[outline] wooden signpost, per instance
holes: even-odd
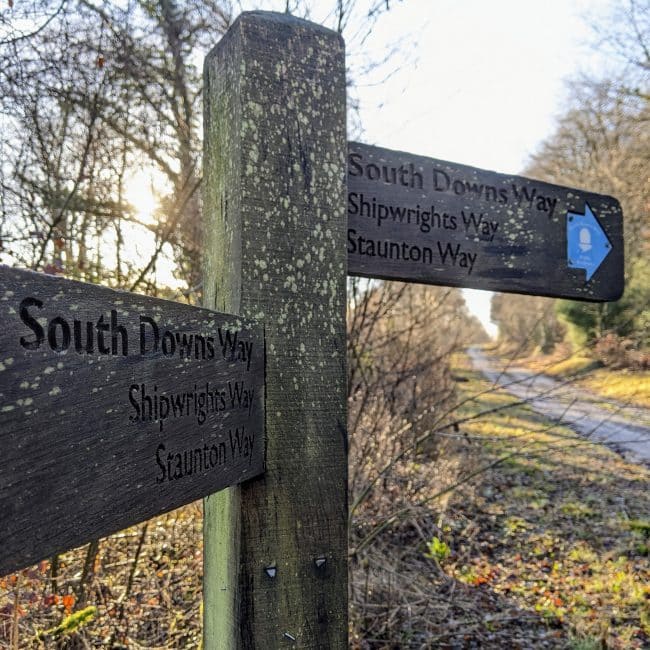
[[[594,301],[618,300],[623,290],[623,225],[620,203],[614,198],[516,176],[511,176],[416,155],[350,142],[348,150],[348,229],[347,234],[348,270],[351,275]]]
[[[204,541],[204,648],[345,648],[347,644],[347,482],[345,274],[602,301],[619,298],[623,285],[622,213],[613,198],[399,152],[346,142],[344,44],[338,34],[282,13],[242,13],[205,62],[204,212],[206,227],[203,309],[2,267],[0,273],[0,575],[205,496]]]
[[[206,222],[206,305],[261,320],[265,325],[267,347],[266,390],[267,469],[263,477],[207,498],[204,509],[204,648],[347,648],[347,510],[345,181],[346,169],[346,95],[344,46],[339,34],[285,14],[256,12],[242,14],[205,61],[204,211]]]
[[[0,561],[0,575],[129,526],[261,473],[264,467],[264,334],[261,326],[230,315],[1,266],[0,271]]]

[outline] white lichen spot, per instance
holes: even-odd
[[[28,383],[30,382],[24,381],[22,382],[21,382],[19,387],[22,389],[26,389],[29,388],[30,384]]]
[[[55,386],[49,391],[49,395],[51,396],[55,396],[61,393],[61,391],[60,387],[56,386]]]
[[[50,374],[55,371],[55,368],[50,366],[49,366],[44,369],[43,374],[46,375]]]
[[[9,412],[14,410],[16,406],[12,405],[6,405],[2,407],[2,412]]]

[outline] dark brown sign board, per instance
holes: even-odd
[[[0,266],[0,576],[59,552],[101,537],[260,474],[264,471],[264,328],[227,314],[21,270]]]
[[[421,156],[357,143],[348,143],[348,225],[347,242],[349,275],[594,301],[618,300],[623,290],[623,218],[619,202],[614,198],[517,176],[512,176]]]

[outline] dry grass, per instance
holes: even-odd
[[[535,354],[524,358],[509,359],[507,354],[502,354],[503,362],[512,365],[523,366],[537,373],[541,373],[558,378],[567,378],[576,377],[576,386],[587,390],[601,397],[628,405],[650,408],[650,371],[646,370],[616,369],[604,368],[583,350],[572,354],[569,344],[558,344],[552,354],[546,355]]]
[[[579,379],[579,385],[596,394],[612,400],[627,404],[632,404],[650,409],[650,371],[640,371],[622,370],[612,371],[605,369],[598,369]]]
[[[352,566],[354,641],[357,648],[643,648],[650,644],[650,568],[648,561],[650,526],[650,475],[645,468],[630,464],[603,447],[589,443],[565,428],[555,427],[502,392],[486,392],[455,414],[470,417],[477,412],[494,411],[462,425],[459,431],[441,432],[456,444],[445,451],[457,457],[454,473],[445,480],[454,482],[484,466],[486,470],[457,488],[444,504],[435,499],[409,511],[395,526],[384,531]],[[468,380],[460,385],[467,395],[482,393],[489,386],[465,366],[454,373]],[[433,537],[450,549],[435,559],[430,552]],[[436,463],[419,462],[424,474],[434,472]],[[427,488],[434,495],[439,485],[435,482]]]
[[[199,648],[201,631],[200,609],[202,585],[202,521],[200,504],[196,503],[102,540],[88,576],[82,583],[82,577],[87,548],[78,549],[58,556],[58,577],[53,581],[51,562],[47,562],[0,580],[0,648],[59,648],[64,649],[111,648]],[[59,627],[73,614],[94,607],[93,617],[82,625],[65,630]]]

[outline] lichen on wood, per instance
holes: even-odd
[[[347,646],[347,482],[345,380],[345,304],[346,248],[345,180],[346,162],[344,45],[339,35],[316,25],[281,14],[255,12],[242,14],[205,62],[205,154],[204,207],[206,222],[205,305],[263,320],[267,347],[266,390],[267,465],[264,477],[205,500],[205,648],[306,646],[339,649]]]

